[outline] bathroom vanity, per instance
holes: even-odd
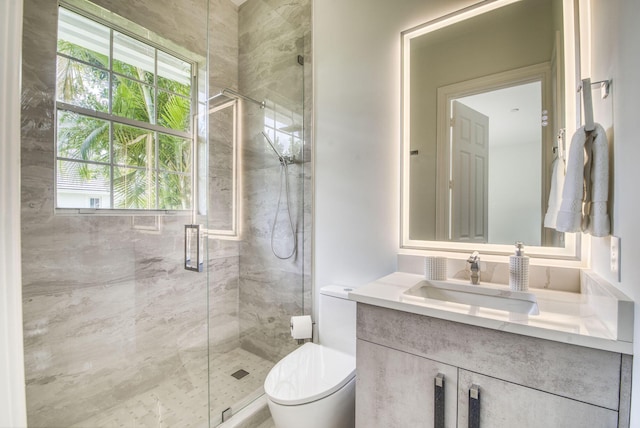
[[[538,310],[511,312],[488,307],[457,303],[431,296],[421,299],[406,291],[420,286],[424,279],[422,275],[395,273],[350,292],[350,298],[358,302],[356,423],[357,427],[583,427],[628,427],[631,383],[633,304],[626,297],[591,273],[582,273],[581,293],[529,289],[537,301]]]

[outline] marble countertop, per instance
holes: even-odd
[[[539,315],[529,315],[431,299],[413,299],[403,295],[404,291],[424,280],[424,275],[396,272],[355,289],[349,293],[349,298],[357,302],[458,322],[538,338],[626,354],[633,354],[633,302],[620,293],[597,280],[585,280],[588,286],[583,287],[582,293],[575,293],[542,289],[530,288],[528,292],[536,295],[539,311]],[[509,286],[502,285],[507,291]]]

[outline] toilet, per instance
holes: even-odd
[[[264,388],[270,412],[277,428],[353,428],[355,424],[355,385],[356,303],[348,299],[348,292],[352,289],[340,286],[331,285],[322,288],[320,292],[319,311],[319,337],[321,344],[308,342],[286,356],[273,367],[265,379]]]

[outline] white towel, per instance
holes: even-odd
[[[582,127],[578,129],[572,138],[567,161],[567,170],[562,195],[562,201],[556,224],[556,230],[563,232],[578,232],[582,231],[590,233],[594,236],[607,236],[609,232],[609,216],[607,212],[608,188],[608,143],[605,131],[602,126],[596,123],[593,135],[591,168],[590,181],[591,195],[585,195],[585,179],[584,175],[585,161],[585,144],[589,135]],[[583,224],[583,204],[584,200],[588,201],[585,207],[585,218]]]
[[[564,160],[559,156],[557,156],[552,163],[552,171],[547,212],[544,219],[544,227],[555,229],[557,220],[558,212],[560,208],[562,200],[562,194],[564,182]]]
[[[593,141],[592,150],[591,182],[592,184],[591,201],[591,205],[588,211],[588,231],[592,236],[603,237],[610,235],[610,220],[608,212],[609,169],[609,147],[606,133],[603,127],[596,123],[594,132],[596,133]]]

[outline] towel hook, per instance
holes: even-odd
[[[582,94],[584,110],[584,120],[585,122],[584,127],[585,131],[593,131],[595,128],[593,116],[592,91],[591,93],[591,82],[590,78],[585,78],[587,79],[582,79]]]
[[[611,80],[600,80],[602,81],[591,82],[590,85],[592,87],[596,85],[600,85],[601,93],[601,99],[605,99],[609,96],[610,92]],[[584,85],[583,83],[580,83],[577,88],[577,92],[581,91]]]
[[[592,89],[593,86],[600,85],[601,92],[601,96],[603,99],[607,98],[610,92],[610,88],[611,80],[604,80],[593,82],[592,83],[590,77],[585,79],[582,79],[582,81],[578,88],[578,92],[582,91],[582,95],[584,110],[584,129],[589,132],[595,129],[593,114],[592,91],[587,89]]]

